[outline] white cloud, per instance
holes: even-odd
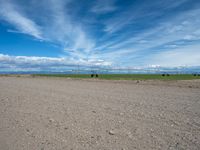
[[[26,34],[28,34],[38,39],[42,39],[42,34],[40,30],[40,27],[33,21],[28,18],[23,14],[22,14],[18,11],[17,11],[15,6],[11,3],[8,2],[10,1],[0,1],[0,19],[2,19],[8,22],[14,26],[15,26],[19,33],[20,32]]]
[[[73,13],[77,11],[70,8],[72,0],[43,0],[38,3],[32,1],[32,7],[28,7],[28,11],[23,6],[16,2],[18,0],[0,0],[0,18],[6,21],[16,28],[12,29],[8,29],[8,32],[21,33],[27,34],[37,38],[55,43],[61,47],[67,53],[67,57],[72,59],[61,58],[29,57],[24,56],[22,57],[7,56],[5,55],[1,57],[7,60],[5,61],[16,62],[11,65],[19,64],[30,63],[35,65],[39,62],[38,64],[49,64],[54,62],[59,65],[70,63],[69,60],[75,64],[78,62],[85,64],[103,59],[105,64],[118,63],[126,61],[133,64],[135,63],[135,58],[139,56],[142,62],[146,57],[143,55],[149,55],[152,48],[152,56],[155,52],[155,61],[159,54],[158,51],[161,51],[157,47],[161,46],[167,49],[175,49],[176,54],[172,55],[173,51],[167,54],[172,57],[185,55],[186,51],[181,54],[181,47],[187,43],[185,41],[200,40],[200,32],[199,27],[200,21],[199,17],[200,13],[200,9],[195,9],[187,11],[183,11],[178,15],[171,16],[158,21],[154,27],[138,30],[138,34],[132,34],[132,30],[118,34],[118,31],[131,26],[138,21],[145,19],[145,18],[162,16],[163,11],[160,10],[169,10],[177,7],[189,0],[182,0],[175,2],[172,0],[160,0],[150,3],[143,3],[133,6],[121,13],[117,13],[111,17],[107,21],[103,20],[97,22],[105,24],[104,32],[105,30],[107,32],[102,36],[106,37],[99,40],[99,36],[93,38],[90,34],[90,28],[80,20],[74,18]],[[101,15],[107,13],[113,12],[118,9],[115,5],[115,0],[99,0],[94,2],[95,6],[91,8],[89,15]],[[100,36],[103,30],[100,26],[100,32]],[[187,53],[192,57],[197,58],[190,53]],[[161,56],[163,56],[165,52],[160,52]],[[83,14],[83,17],[88,17],[87,14]],[[191,64],[191,60],[186,61]],[[150,62],[146,61],[147,66]],[[159,10],[153,8],[160,8]],[[99,45],[98,40],[101,41]]]
[[[127,27],[128,26],[132,25],[140,19],[155,18],[157,18],[165,14],[165,11],[173,9],[190,0],[180,0],[176,2],[173,0],[157,0],[159,1],[147,2],[149,1],[137,3],[137,5],[133,5],[127,10],[126,10],[123,12],[112,17],[106,21],[104,22],[105,28],[104,30],[109,33],[114,33],[119,31]]]
[[[91,66],[106,66],[111,65],[111,63],[103,60],[76,60],[72,58],[60,57],[44,57],[24,56],[12,56],[8,55],[0,54],[0,71],[43,71],[62,71],[67,69],[71,67],[76,67],[77,65],[90,67]]]
[[[117,8],[114,3],[116,1],[112,0],[98,0],[94,3],[94,7],[92,7],[91,11],[98,14],[102,14],[115,11]]]
[[[180,48],[187,44],[188,43],[184,40],[191,41],[200,40],[200,35],[199,28],[200,20],[198,16],[200,15],[200,9],[196,9],[194,10],[187,11],[179,15],[172,18],[168,18],[168,19],[163,21],[160,25],[155,27],[148,30],[141,31],[140,33],[136,35],[131,37],[130,35],[125,36],[119,40],[115,42],[108,42],[107,48],[110,53],[112,52],[112,58],[116,56],[117,58],[117,51],[121,51],[122,49],[127,52],[128,49],[130,51],[127,54],[128,58],[130,58],[130,60],[141,53],[149,55],[150,50],[153,54],[155,50],[156,51],[163,51],[165,50],[159,48],[159,47],[175,49],[173,48]],[[141,56],[141,59],[143,59],[143,56]]]
[[[195,44],[197,45],[193,45],[182,47],[183,48],[178,48],[171,50],[170,49],[163,52],[159,52],[150,56],[146,58],[146,63],[153,64],[158,64],[161,66],[171,67],[180,66],[200,66],[200,44]]]
[[[16,29],[8,29],[8,32],[18,33],[22,33],[30,35],[40,40],[48,41],[59,44],[63,49],[67,53],[71,53],[66,50],[74,50],[73,56],[76,57],[83,56],[79,59],[85,58],[89,55],[95,45],[95,43],[87,34],[82,27],[81,23],[77,22],[73,22],[70,15],[66,12],[66,7],[70,2],[72,0],[61,1],[63,0],[43,0],[40,4],[34,3],[29,8],[29,14],[23,7],[23,6],[16,3],[12,0],[4,1],[5,0],[0,0],[0,18],[12,25]],[[30,12],[35,13],[36,17],[31,16]],[[40,7],[45,8],[45,14]],[[41,20],[40,15],[43,15]],[[48,10],[46,8],[48,4]],[[38,24],[39,21],[40,27]]]
[[[73,55],[79,56],[86,57],[95,45],[95,42],[90,38],[89,37],[82,27],[81,23],[77,22],[73,22],[71,17],[67,12],[67,5],[72,1],[70,0],[65,1],[59,0],[50,0],[52,1],[45,0],[45,4],[50,3],[49,6],[49,10],[50,10],[52,14],[48,21],[43,25],[45,37],[51,41],[55,42],[56,41],[61,44],[64,49],[65,52],[70,53],[68,50],[73,50]]]

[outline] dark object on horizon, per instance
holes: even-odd
[[[167,76],[170,76],[170,74],[167,74]]]
[[[165,74],[162,74],[162,76],[165,76]]]
[[[200,74],[197,75],[200,76]]]
[[[96,74],[97,79],[98,78],[98,74]]]
[[[91,77],[95,76],[93,75],[95,74],[91,74]]]
[[[193,74],[193,76],[197,76],[197,74]]]

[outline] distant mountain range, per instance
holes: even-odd
[[[0,74],[88,74],[92,73],[109,74],[159,74],[163,73],[178,74],[187,74],[196,73],[200,73],[200,66],[186,67],[188,66],[172,67],[166,67],[155,66],[151,67],[141,68],[137,67],[121,68],[120,67],[106,68],[99,67],[93,68],[80,68],[82,67],[67,70],[57,71],[52,70],[42,71],[0,71]]]

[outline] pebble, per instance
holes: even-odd
[[[131,132],[128,132],[128,137],[131,138],[133,137]]]
[[[121,112],[120,114],[121,116],[125,114]]]
[[[53,119],[49,119],[49,122],[54,122],[54,120]]]
[[[114,135],[116,133],[112,130],[110,130],[109,133],[110,135]]]

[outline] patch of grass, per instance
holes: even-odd
[[[178,74],[167,76],[163,76],[160,74],[99,74],[98,79],[116,80],[155,80],[153,79],[162,80],[187,80],[196,79],[200,79],[200,76],[194,76],[190,74]],[[36,76],[53,77],[58,77],[75,78],[89,78],[93,79],[96,77],[91,78],[90,74],[35,74],[32,76]]]

